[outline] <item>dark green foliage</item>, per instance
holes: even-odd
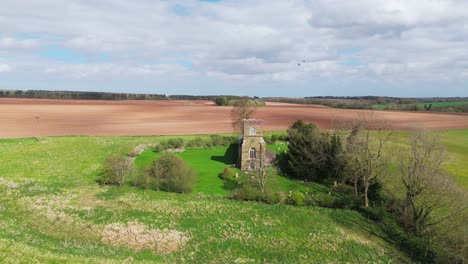
[[[327,177],[338,178],[342,173],[344,166],[344,159],[341,141],[338,135],[334,134],[331,136],[327,133],[321,131],[314,123],[306,123],[301,120],[297,120],[288,130],[288,137],[289,141],[288,152],[283,156],[279,162],[281,166],[281,170],[285,172],[289,177],[310,181],[322,181]]]
[[[0,92],[0,97],[15,98],[28,98],[51,99],[68,99],[91,100],[165,100],[167,99],[166,95],[156,94],[137,94],[119,93],[97,92],[66,91],[54,91],[32,90],[23,91],[19,90],[5,90]]]
[[[426,111],[430,111],[432,107],[432,104],[424,104],[424,107]]]
[[[152,169],[152,176],[154,177],[157,187],[165,190],[170,191],[182,193],[190,193],[193,189],[197,180],[197,175],[195,171],[190,167],[181,159],[177,156],[173,154],[164,154],[154,162]]]
[[[226,106],[230,103],[229,102],[228,98],[224,96],[219,96],[221,97],[217,97],[214,101],[215,104],[219,106]]]

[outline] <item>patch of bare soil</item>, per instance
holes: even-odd
[[[131,222],[126,224],[116,223],[106,225],[102,233],[102,241],[105,243],[114,245],[127,247],[138,251],[147,249],[159,254],[164,254],[173,252],[184,248],[189,239],[187,235],[182,232],[175,230],[170,230],[150,229],[143,225],[137,222]]]
[[[215,106],[211,101],[195,100],[136,101],[58,100],[28,99],[0,99],[0,138],[35,137],[77,135],[106,136],[162,135],[206,134],[229,133],[234,132],[231,122],[231,107]],[[323,106],[280,103],[267,103],[265,107],[259,107],[254,117],[263,120],[264,131],[283,130],[299,119],[315,123],[322,128],[329,129],[334,127],[338,123],[349,122],[370,110],[361,110],[336,109]],[[425,112],[376,111],[378,117],[390,124],[391,128],[404,130],[413,129],[439,130],[454,129],[468,129],[468,114],[460,114]]]

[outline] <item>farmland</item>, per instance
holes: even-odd
[[[399,106],[400,108],[409,107],[413,105],[415,105],[419,108],[424,110],[424,106],[427,105],[431,104],[433,109],[434,108],[447,108],[451,107],[468,105],[468,101],[450,101],[446,102],[425,102],[413,104],[383,104],[373,105],[374,109],[378,110],[395,109],[391,106],[398,108]]]
[[[211,101],[196,100],[192,101],[177,101],[173,100],[159,101],[91,101],[67,100],[13,99],[0,99],[0,119],[1,123],[0,138],[8,138],[46,136],[82,135],[105,136],[165,135],[183,135],[221,133],[229,133],[233,131],[230,114],[232,107],[215,106]],[[265,131],[284,130],[293,122],[298,119],[314,122],[323,128],[330,128],[339,123],[353,120],[359,115],[368,112],[364,110],[335,109],[317,105],[302,105],[282,103],[267,103],[266,107],[258,107],[255,117],[264,121],[264,127]],[[443,113],[422,113],[390,111],[382,111],[377,114],[395,129],[425,129],[432,130],[455,129],[468,129],[468,115]]]

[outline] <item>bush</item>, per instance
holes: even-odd
[[[155,177],[153,177],[151,168],[146,168],[145,170],[136,177],[134,183],[136,187],[138,187],[142,188],[146,190],[147,189],[153,188],[156,189],[157,187],[157,183]]]
[[[233,191],[231,195],[232,198],[237,200],[254,201],[265,201],[265,194],[260,191],[259,189],[247,184],[243,184],[241,187],[234,190]]]
[[[323,207],[331,208],[335,208],[335,202],[336,198],[333,195],[324,193],[319,193],[314,196],[316,205]]]
[[[298,191],[293,191],[289,197],[288,198],[287,203],[290,204],[298,206],[300,206],[304,205],[304,199],[305,197],[303,193]]]
[[[236,181],[236,172],[232,169],[228,167],[227,166],[219,176],[220,178],[226,181]]]
[[[232,136],[227,136],[211,135],[210,138],[211,146],[225,146],[229,145],[233,143],[236,143],[237,139],[236,137]]]
[[[190,167],[180,158],[173,154],[164,154],[154,162],[152,169],[152,174],[155,179],[156,184],[158,189],[160,188],[169,191],[177,192],[182,193],[188,193],[192,192],[194,187],[197,180],[197,175],[195,171]]]
[[[206,140],[200,137],[197,137],[187,142],[187,146],[193,148],[205,148],[206,146]]]
[[[184,147],[184,140],[181,138],[173,138],[166,140],[161,140],[159,144],[155,146],[155,151],[157,152],[161,152],[171,148],[173,149],[180,148]]]
[[[221,97],[217,97],[214,101],[215,104],[219,106],[227,106],[229,104],[229,100],[228,98],[224,96],[219,96]]]
[[[172,138],[168,140],[167,143],[168,148],[182,148],[184,145],[184,140],[181,138]]]
[[[124,185],[125,181],[133,174],[134,167],[133,166],[133,160],[127,157],[123,156],[109,156],[104,163],[104,171],[101,176],[98,180],[98,182],[104,185],[111,184],[119,185],[120,186]]]

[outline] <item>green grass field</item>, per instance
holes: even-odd
[[[432,107],[435,108],[442,108],[451,107],[455,106],[468,105],[468,101],[453,101],[449,102],[432,102],[418,103],[416,104],[419,108],[424,109],[424,105],[427,104],[432,104]],[[373,108],[377,110],[384,110],[389,108],[390,104],[379,104],[377,105],[373,105]],[[396,105],[399,106],[410,106],[415,104],[402,104],[400,105]]]
[[[355,211],[312,207],[297,207],[279,204],[273,205],[251,202],[234,201],[221,196],[229,194],[217,176],[234,159],[227,148],[199,149],[189,149],[179,155],[200,174],[194,194],[186,195],[127,187],[101,187],[95,182],[102,170],[102,162],[109,154],[128,154],[136,145],[156,143],[165,137],[150,137],[59,137],[41,138],[39,142],[33,139],[0,139],[0,258],[3,263],[59,262],[78,263],[118,263],[134,261],[168,263],[192,262],[199,263],[311,263],[315,262],[354,263],[402,263],[410,261],[397,247],[393,238],[384,232],[373,222]],[[468,187],[468,130],[440,132],[451,158],[448,169],[464,187]],[[319,185],[308,185],[279,176],[275,178],[280,189],[327,191]],[[138,169],[150,164],[159,154],[148,150],[135,160]],[[404,148],[407,134],[402,133],[394,144]],[[268,147],[281,152],[284,145]],[[184,136],[186,140],[194,137]]]
[[[218,177],[225,167],[230,167],[240,174],[240,170],[233,166],[237,160],[237,145],[232,145],[229,147],[218,147],[206,149],[195,149],[189,148],[185,151],[181,153],[175,153],[180,157],[190,166],[194,168],[198,174],[199,179],[195,187],[194,193],[227,195],[231,192],[232,188],[225,186],[223,180]],[[328,189],[323,185],[315,183],[304,183],[296,181],[277,175],[272,175],[270,181],[272,186],[275,191],[282,191],[287,192],[297,190],[305,192],[326,192]],[[151,166],[152,162],[162,154],[151,149],[148,149],[136,158],[135,162],[136,166],[140,170],[148,166]],[[268,148],[283,152],[287,145],[269,145]]]

